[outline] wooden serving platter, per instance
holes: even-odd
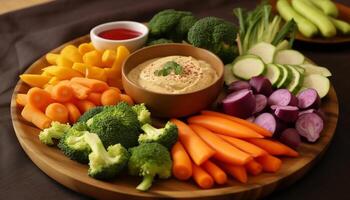
[[[287,186],[299,179],[318,161],[326,150],[334,134],[336,128],[338,117],[338,102],[335,90],[332,87],[327,97],[323,99],[322,108],[325,112],[327,118],[321,138],[314,144],[303,143],[299,149],[300,157],[296,158],[283,158],[283,164],[279,172],[272,174],[266,173],[256,176],[250,176],[248,183],[242,184],[230,178],[228,184],[210,189],[199,189],[193,181],[179,181],[173,178],[166,180],[157,180],[153,185],[150,191],[146,192],[140,192],[135,189],[136,185],[141,181],[141,178],[122,175],[114,180],[109,182],[105,182],[90,178],[87,174],[88,166],[75,162],[64,156],[62,152],[57,148],[47,146],[41,143],[38,138],[39,129],[35,128],[31,123],[25,121],[20,114],[21,109],[16,106],[15,96],[19,93],[25,93],[30,88],[20,80],[14,90],[11,103],[11,112],[14,129],[19,142],[26,153],[30,158],[42,171],[55,180],[65,186],[77,192],[100,199],[133,199],[150,198],[154,199],[165,198],[206,199],[257,199],[265,196],[276,190]],[[28,68],[25,73],[37,73],[48,64],[43,56]],[[65,44],[53,50],[52,52],[58,52],[64,45],[71,44],[77,45],[83,42],[89,41],[89,36],[84,36]]]
[[[310,43],[325,44],[335,44],[346,43],[350,42],[350,35],[343,35],[339,33],[333,37],[327,38],[323,37],[319,35],[315,36],[311,38],[306,37],[301,34],[301,33],[297,31],[295,37],[295,39],[301,41]],[[350,12],[344,12],[343,10],[339,10],[339,16],[338,18],[347,22],[350,23]],[[272,6],[274,13],[278,14],[277,10],[276,9],[276,4],[277,0],[269,0],[269,1]],[[343,4],[335,2],[336,6],[338,7]]]

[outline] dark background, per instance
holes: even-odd
[[[136,0],[120,1],[60,0],[54,2],[6,14],[0,16],[0,199],[88,199],[88,198],[72,191],[59,184],[42,172],[27,156],[18,143],[13,130],[10,114],[10,99],[19,74],[23,72],[31,63],[47,52],[61,44],[88,33],[91,28],[98,24],[109,21],[122,20],[148,21],[156,12],[166,8],[172,8],[192,11],[199,17],[213,15],[233,21],[232,8],[239,6],[253,9],[258,2],[249,0],[213,0],[209,1],[199,0],[186,1],[174,0],[165,1],[161,0]],[[295,184],[283,190],[275,192],[264,199],[278,200],[313,199],[323,200],[330,199],[344,200],[350,199],[350,145],[350,124],[348,118],[350,114],[350,86],[349,82],[350,62],[350,44],[334,45],[313,45],[298,42],[294,47],[316,62],[329,68],[333,74],[331,79],[338,95],[340,106],[340,115],[336,133],[330,146],[323,158],[311,171]],[[350,1],[337,0],[350,6]]]

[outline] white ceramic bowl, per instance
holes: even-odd
[[[108,49],[116,49],[118,46],[123,45],[127,47],[130,52],[132,52],[136,50],[144,45],[147,39],[149,30],[148,27],[141,23],[132,21],[117,21],[115,22],[111,22],[102,24],[95,27],[90,31],[90,36],[92,43],[96,49],[102,51]],[[121,40],[115,40],[105,39],[97,35],[100,33],[107,30],[115,29],[116,28],[123,28],[133,30],[141,33],[141,35],[137,37],[131,39]]]

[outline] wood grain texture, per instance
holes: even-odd
[[[313,144],[303,143],[299,149],[300,157],[296,158],[283,158],[283,164],[281,170],[274,174],[265,173],[255,177],[251,176],[247,184],[241,184],[231,178],[227,185],[205,190],[199,189],[193,181],[181,182],[172,178],[168,180],[157,180],[153,185],[149,192],[140,192],[135,189],[136,185],[142,180],[140,178],[123,175],[110,182],[104,182],[90,178],[87,174],[88,166],[77,163],[64,156],[59,149],[41,144],[38,138],[39,129],[35,128],[31,123],[25,121],[20,114],[21,109],[16,106],[15,98],[16,94],[26,92],[29,88],[21,81],[19,81],[13,93],[11,104],[11,114],[16,135],[22,147],[34,163],[44,172],[49,176],[60,183],[73,190],[99,199],[133,199],[150,198],[154,199],[165,198],[208,199],[257,199],[267,195],[276,190],[287,186],[299,179],[319,160],[327,148],[334,134],[338,118],[338,103],[336,93],[333,87],[331,89],[327,97],[323,99],[322,108],[325,111],[327,118],[324,130],[321,137],[317,143]],[[42,57],[30,66],[25,73],[38,73],[40,69],[48,65],[44,57]],[[73,41],[69,44],[79,44],[89,40],[89,36],[84,36]],[[52,51],[57,53],[64,45]]]
[[[298,30],[295,36],[295,39],[298,40],[305,42],[323,44],[334,44],[345,43],[350,42],[350,35],[343,35],[339,33],[339,30],[337,30],[337,35],[333,37],[327,38],[317,35],[311,38],[306,37],[301,34]],[[339,10],[339,19],[346,21],[349,23],[350,23],[350,9],[349,7],[349,12],[343,10]],[[272,6],[272,10],[276,13],[277,13],[276,6],[275,8],[277,0],[269,0],[269,1]],[[336,6],[339,7],[339,5],[345,5],[340,3],[335,2]]]
[[[21,9],[33,6],[45,3],[52,1],[53,0],[0,0],[0,14],[1,14],[13,11],[20,9]]]

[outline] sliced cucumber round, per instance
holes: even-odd
[[[296,68],[291,65],[284,65],[289,68],[292,73],[292,77],[290,82],[287,86],[286,88],[292,93],[295,94],[299,91],[302,86],[303,82],[303,76]]]
[[[283,50],[276,52],[274,59],[274,63],[279,64],[284,64],[299,65],[304,63],[305,57],[299,52],[295,50],[286,49],[288,50]]]
[[[290,83],[292,78],[292,74],[291,70],[287,67],[286,67],[283,65],[278,64],[277,66],[281,69],[283,73],[282,72],[282,77],[280,81],[277,84],[277,88],[286,88],[289,84]]]
[[[258,56],[252,55],[243,55],[245,56],[241,56],[237,59],[235,61],[232,68],[234,76],[246,80],[248,80],[255,76],[258,76],[264,73],[266,68],[264,63]]]
[[[315,89],[318,93],[321,99],[322,98],[328,94],[330,87],[330,83],[329,79],[321,75],[317,74],[313,74],[311,75],[305,76],[303,84],[303,87],[307,88],[311,88]]]
[[[323,67],[322,67],[308,63],[304,63],[299,66],[305,69],[305,75],[318,74],[323,76],[328,77],[332,75],[330,71],[327,68]]]
[[[224,81],[226,85],[230,85],[233,82],[239,80],[239,79],[234,76],[232,70],[233,64],[231,63],[232,64],[228,64],[224,66]]]
[[[304,75],[306,70],[302,67],[301,67],[298,65],[289,65],[291,66],[301,73],[302,74]]]
[[[271,83],[275,88],[280,80],[281,80],[282,76],[282,71],[277,65],[273,64],[267,64],[265,76]]]
[[[274,55],[276,51],[276,47],[268,43],[264,42],[260,42],[249,49],[248,52],[250,54],[258,56],[262,59],[264,63],[272,63],[273,61]]]

